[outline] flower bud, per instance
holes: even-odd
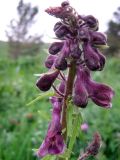
[[[98,154],[100,147],[101,137],[99,133],[97,131],[94,135],[92,142],[89,144],[86,150],[87,154],[90,156],[96,156]]]
[[[94,17],[92,15],[88,15],[88,16],[83,17],[83,19],[88,26],[92,29],[94,30],[98,30],[98,20]]]
[[[73,103],[77,106],[83,108],[85,108],[87,106],[88,100],[88,94],[84,84],[83,79],[80,79],[83,77],[80,77],[80,72],[78,76],[77,74],[77,77],[75,81],[74,87],[73,98]]]
[[[63,25],[61,22],[57,22],[54,26],[53,31],[54,29],[54,32],[58,29]]]
[[[45,74],[41,77],[40,78],[37,82],[36,85],[41,91],[48,91],[51,87],[57,77],[59,73],[59,71],[57,70],[55,70],[51,72]]]
[[[107,43],[107,39],[105,35],[99,32],[90,31],[91,38],[91,42],[95,45],[106,45]]]
[[[45,64],[46,68],[50,69],[53,65],[57,57],[58,56],[50,55],[49,55],[45,61]]]
[[[105,66],[106,58],[98,49],[95,49],[96,52],[99,58],[100,66],[99,71],[103,70],[104,66]]]
[[[67,69],[67,63],[66,59],[62,56],[61,56],[57,58],[55,62],[55,68],[59,70],[63,70]]]
[[[81,129],[83,132],[87,132],[89,127],[87,123],[82,123],[81,125]]]
[[[64,36],[67,36],[65,35],[70,34],[70,32],[68,28],[66,26],[62,25],[55,31],[55,35],[59,38],[64,38]]]
[[[103,64],[101,67],[100,56],[101,55],[98,55],[94,47],[93,49],[89,43],[86,43],[86,45],[85,43],[83,47],[84,55],[85,62],[88,68],[93,71],[100,70],[104,69],[103,68]]]
[[[67,1],[65,1],[61,3],[61,6],[64,7],[69,6],[69,2]]]
[[[53,42],[49,48],[49,53],[53,55],[57,54],[62,48],[63,46],[63,42],[54,42],[54,44]]]

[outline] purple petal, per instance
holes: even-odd
[[[45,74],[41,77],[40,78],[37,82],[36,85],[41,91],[48,91],[51,87],[53,83],[57,77],[59,73],[59,71],[57,70],[53,70],[55,71],[49,72]]]
[[[57,137],[54,137],[54,141],[49,148],[48,153],[51,154],[62,154],[64,152],[65,148],[65,144],[61,135],[59,133],[55,136]]]
[[[105,35],[100,32],[98,32],[90,31],[91,39],[92,43],[96,45],[105,45],[107,43],[107,39]]]
[[[54,55],[61,51],[61,50],[63,46],[63,42],[54,42],[54,44],[53,42],[49,48],[49,53],[53,55]]]
[[[51,123],[49,129],[48,130],[48,134],[47,132],[48,137],[54,137],[52,136],[56,135],[57,132],[61,132],[61,125],[60,121],[61,117],[62,103],[61,99],[60,99],[56,97],[52,97],[51,100],[53,106],[52,117]]]
[[[93,71],[100,70],[102,68],[100,63],[100,59],[99,56],[94,48],[93,49],[89,43],[85,43],[83,47],[84,53],[84,57],[86,64],[89,69]]]
[[[112,106],[111,102],[114,95],[114,92],[111,87],[108,86],[103,84],[97,83],[96,82],[91,80],[89,83],[87,89],[88,87],[88,90],[90,97],[94,103],[102,107],[109,108],[113,107]]]
[[[37,152],[37,156],[39,157],[43,157],[47,155],[48,153],[48,149],[50,145],[50,142],[45,142],[45,140],[44,140]]]
[[[50,69],[53,65],[57,57],[58,56],[50,55],[49,55],[45,61],[45,64],[46,68]]]
[[[75,81],[74,87],[73,98],[73,103],[77,106],[82,107],[80,108],[85,108],[87,106],[88,100],[88,94],[86,88],[86,82],[87,84],[89,74],[86,72],[86,74],[82,68],[79,68],[77,73],[77,77]]]

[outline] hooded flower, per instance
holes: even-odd
[[[45,64],[46,68],[50,69],[53,65],[57,57],[58,56],[50,55],[49,55],[45,61]]]
[[[51,100],[53,107],[52,115],[52,119],[50,124],[48,128],[47,134],[44,141],[43,142],[37,152],[37,156],[39,157],[43,157],[47,155],[48,154],[54,155],[58,154],[62,154],[64,152],[65,148],[65,144],[63,138],[61,134],[61,126],[60,122],[61,114],[62,100],[56,97],[52,97]]]
[[[61,131],[61,126],[60,121],[61,117],[62,103],[62,99],[55,97],[51,97],[51,100],[50,98],[53,107],[52,116],[51,124],[48,131],[48,135],[49,137],[53,137],[56,133]]]
[[[62,55],[58,57],[55,62],[55,68],[59,70],[63,70],[67,69],[67,62],[64,56]]]
[[[86,65],[90,70],[94,71],[98,70],[102,70],[104,66],[105,62],[105,57],[103,56],[102,55],[98,50],[92,47],[90,43],[84,43],[83,48],[84,53],[84,57]]]
[[[55,62],[55,68],[57,68],[59,70],[63,70],[67,69],[67,62],[66,58],[68,58],[70,53],[70,42],[71,41],[67,40],[63,42],[65,43],[64,44],[62,49],[61,52],[60,52],[58,57]]]
[[[55,35],[59,38],[62,39],[60,38],[64,38],[64,36],[66,36],[68,34],[72,34],[68,28],[64,25],[63,24],[55,31]]]
[[[76,88],[81,88],[81,83],[83,88],[84,86],[84,88],[86,92],[87,95],[88,93],[89,99],[90,97],[92,101],[99,106],[106,108],[110,108],[111,106],[111,102],[114,95],[114,92],[111,87],[108,86],[104,84],[98,83],[92,80],[90,75],[90,71],[85,67],[81,66],[78,69],[77,75],[78,74],[79,76],[78,87]],[[78,92],[79,97],[81,93],[82,92]],[[82,98],[81,102],[83,100]],[[75,104],[75,99],[74,102]]]
[[[54,55],[61,51],[61,50],[63,46],[63,42],[54,42],[54,44],[53,42],[49,48],[49,53],[53,55]]]
[[[58,132],[56,135],[50,138],[47,136],[46,135],[45,139],[41,145],[37,152],[37,156],[39,157],[43,157],[47,155],[48,154],[55,155],[64,153],[65,148],[65,144],[63,139],[61,135],[62,134]]]
[[[47,73],[43,74],[43,77],[42,75],[38,81],[37,80],[36,86],[42,91],[48,91],[51,87],[54,82],[59,74],[59,70],[53,69],[55,70],[50,71]]]
[[[107,43],[107,39],[105,35],[100,32],[89,31],[91,38],[91,42],[96,45],[106,45]]]
[[[75,105],[79,107],[84,108],[87,106],[88,100],[88,95],[87,91],[85,87],[84,79],[83,78],[85,77],[82,77],[82,71],[81,73],[79,72],[78,71],[77,75],[74,85],[73,98],[73,102]]]
[[[108,86],[100,83],[94,82],[96,81],[91,80],[91,82],[90,80],[88,85],[87,89],[88,87],[89,96],[94,103],[99,106],[106,108],[110,108],[112,107],[112,103],[111,102],[114,95],[114,92],[111,87]]]
[[[98,20],[94,17],[91,15],[87,15],[89,16],[85,16],[81,18],[85,21],[85,25],[86,23],[89,28],[90,26],[90,29],[94,30],[98,30]]]
[[[58,29],[63,25],[62,22],[58,21],[60,22],[57,22],[54,26],[53,30],[54,32]]]

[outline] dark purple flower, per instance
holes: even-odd
[[[42,76],[40,78],[37,82],[36,85],[41,91],[48,91],[51,87],[57,77],[59,73],[59,70],[55,70],[51,71],[47,73],[46,73]]]
[[[54,44],[53,42],[49,48],[49,53],[53,55],[54,55],[61,51],[61,50],[63,46],[63,42],[54,42]]]
[[[99,106],[106,108],[110,108],[111,106],[111,102],[114,95],[114,92],[111,87],[108,86],[103,84],[99,83],[96,82],[91,79],[90,72],[87,68],[80,66],[78,69],[77,75],[79,75],[80,81],[79,79],[80,85],[81,83],[83,88],[84,86],[84,88],[87,93],[89,97],[89,99],[90,97],[92,101]],[[78,87],[79,89],[79,84]],[[79,94],[80,96],[80,93]]]
[[[47,134],[45,138],[45,139],[42,144],[38,150],[37,154],[39,158],[40,157],[43,157],[48,154],[54,154],[52,155],[61,154],[64,152],[65,148],[65,144],[63,138],[61,134],[61,126],[60,122],[61,116],[62,104],[62,100],[56,97],[52,97],[51,100],[53,107],[52,115],[52,119],[50,124],[48,128]]]
[[[77,74],[77,76],[74,84],[73,99],[73,103],[77,106],[83,108],[85,108],[87,106],[88,100],[88,95],[87,91],[85,87],[84,81],[84,77],[82,77],[82,71],[80,74],[80,70]]]
[[[96,52],[99,58],[99,60],[100,66],[99,71],[103,70],[104,66],[105,66],[106,58],[98,49],[95,49]]]
[[[53,107],[52,116],[51,124],[50,124],[49,128],[48,133],[47,133],[49,137],[52,137],[58,133],[56,132],[60,132],[61,130],[61,126],[60,121],[61,117],[62,103],[62,99],[55,97],[51,97],[51,100],[50,98]]]
[[[45,61],[45,64],[46,68],[50,69],[53,65],[57,57],[58,56],[50,55],[49,55]]]
[[[58,132],[57,134],[50,138],[47,136],[46,135],[45,139],[41,145],[37,152],[37,156],[39,157],[43,157],[47,155],[48,154],[55,155],[64,153],[65,148],[65,144],[62,136],[61,133]]]
[[[57,68],[59,70],[63,70],[67,69],[67,62],[66,57],[67,59],[70,53],[70,41],[66,41],[68,40],[64,41],[64,44],[62,49],[59,55],[58,56],[58,57],[55,62],[55,68]]]
[[[114,95],[114,92],[111,87],[108,86],[104,84],[98,83],[92,80],[90,81],[89,82],[87,86],[87,91],[88,89],[89,96],[96,105],[106,108],[110,108],[112,107],[112,103],[111,102]]]
[[[89,34],[90,32],[91,39],[91,43],[97,45],[106,45],[107,43],[107,39],[105,35],[100,32],[98,32],[90,31]]]
[[[70,48],[70,53],[71,57],[75,59],[79,59],[82,53],[82,52],[79,47],[79,43],[75,41],[71,43]]]
[[[91,15],[86,16],[82,17],[82,18],[89,27],[94,30],[98,30],[98,20],[94,17]]]
[[[55,35],[59,38],[64,38],[65,35],[66,37],[66,35],[71,33],[69,29],[68,30],[67,26],[62,25],[55,31]]]
[[[54,26],[53,31],[54,29],[54,32],[58,29],[63,25],[61,22],[57,22]]]
[[[102,70],[104,66],[105,62],[105,60],[101,54],[99,54],[98,50],[92,47],[91,44],[87,43],[84,43],[83,49],[84,53],[84,56],[85,62],[88,68],[93,71],[100,70]]]
[[[66,59],[62,56],[60,57],[58,57],[55,62],[55,68],[59,70],[63,70],[67,69],[67,63]]]

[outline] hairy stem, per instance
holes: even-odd
[[[62,112],[62,120],[61,118],[62,126],[62,130],[64,130],[63,137],[66,142],[67,134],[67,129],[66,114],[67,104],[66,103],[69,96],[72,96],[73,86],[75,76],[76,72],[76,61],[74,60],[72,60],[70,64],[70,68],[69,69],[67,81],[66,86],[65,94],[63,103]]]

